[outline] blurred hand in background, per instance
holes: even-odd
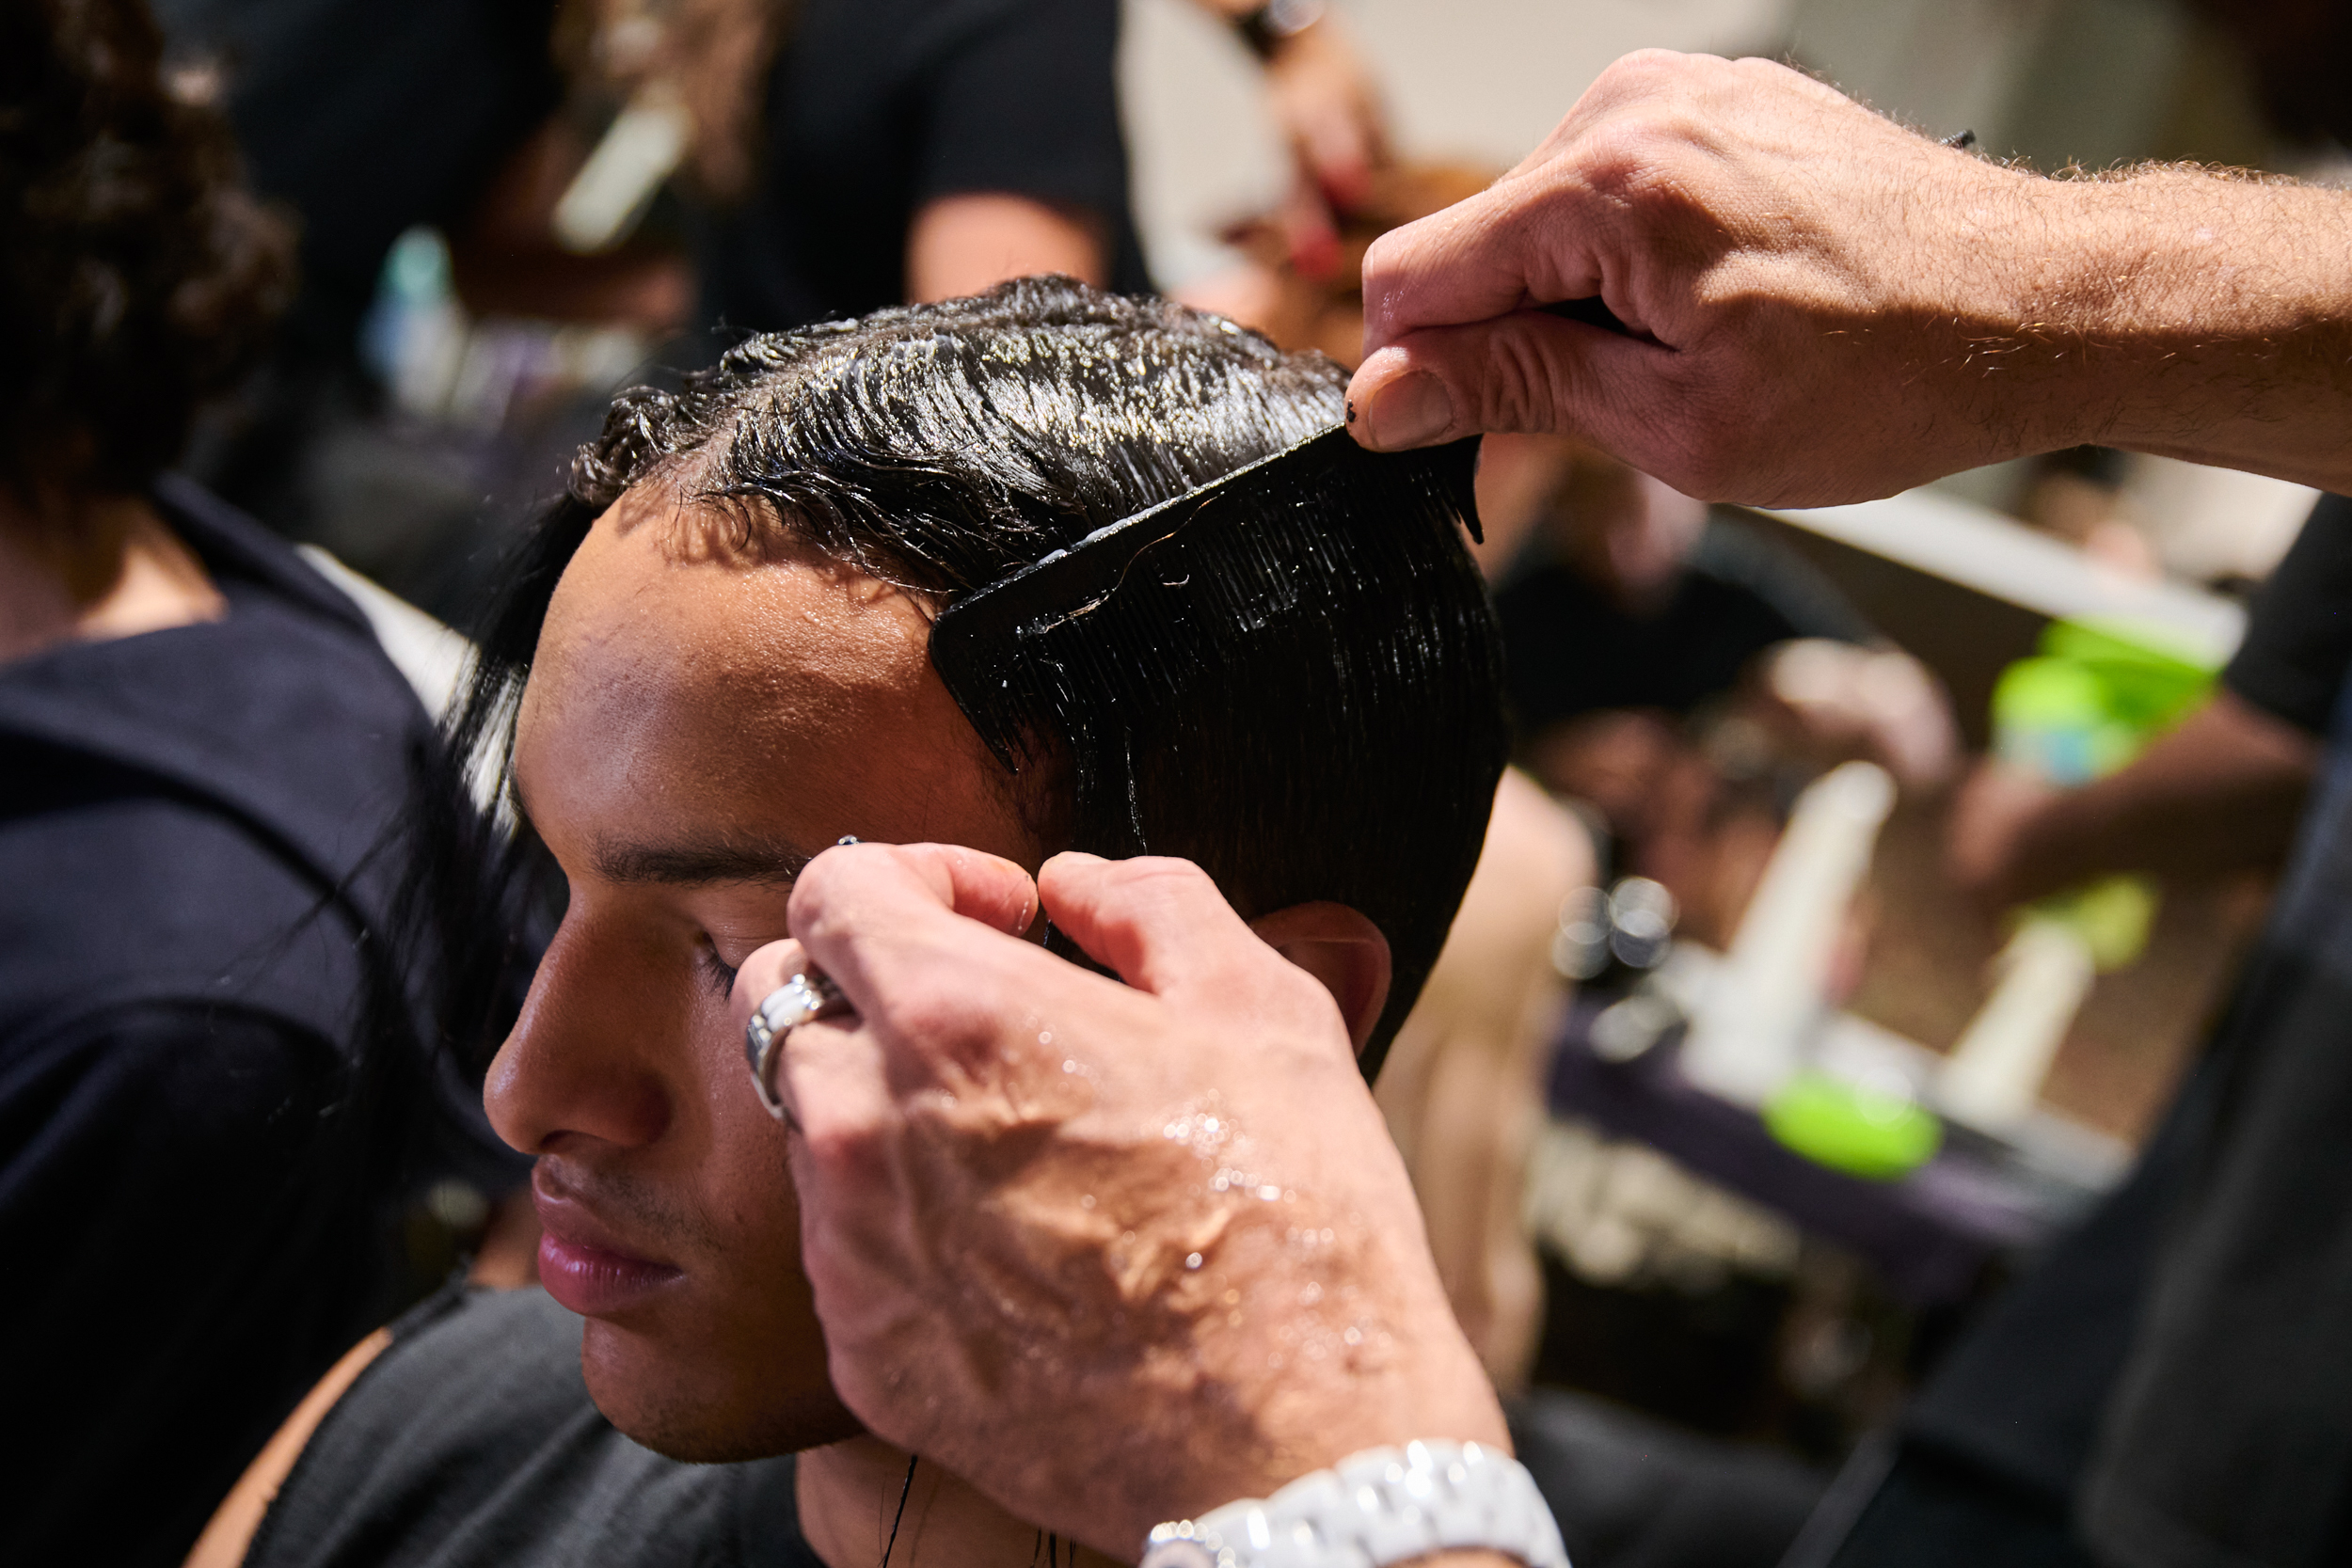
[[[2209,702],[2122,768],[2079,788],[2063,788],[1995,757],[1979,765],[1959,793],[1947,835],[1947,864],[1955,881],[1993,911],[2006,910],[2109,873],[2134,871],[2178,879],[2212,878],[2275,868],[2284,858],[2308,795],[2319,754],[2316,737],[2221,687]]]
[[[1232,24],[1263,67],[1268,110],[1287,146],[1295,166],[1290,191],[1271,219],[1280,232],[1282,259],[1311,279],[1336,277],[1349,259],[1342,253],[1345,219],[1361,212],[1374,195],[1375,177],[1392,163],[1386,113],[1370,67],[1340,22],[1320,0],[1282,0],[1262,5],[1249,0],[1198,0],[1203,9]]]

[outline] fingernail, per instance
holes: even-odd
[[[1409,372],[1386,385],[1371,397],[1360,411],[1372,447],[1381,450],[1397,450],[1425,443],[1443,434],[1453,423],[1454,412],[1450,394],[1442,382],[1427,372]]]

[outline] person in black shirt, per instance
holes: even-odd
[[[475,313],[624,324],[642,331],[665,360],[705,361],[733,336],[977,291],[1009,276],[1057,271],[1133,291],[1150,288],[1131,220],[1114,71],[1119,12],[1113,0],[817,0],[787,7],[735,0],[671,8],[578,8],[697,36],[644,55],[692,105],[741,99],[750,109],[696,125],[691,148],[656,240],[583,257],[560,247],[549,222],[554,203],[596,135],[593,114],[644,87],[643,72],[600,75],[601,44],[558,59],[558,8],[540,0],[482,6],[449,0],[389,8],[340,0],[294,8],[238,0],[158,0],[176,55],[209,71],[251,164],[256,189],[301,216],[302,291],[274,354],[196,453],[208,483],[289,537],[327,540],[409,591],[439,590],[469,521],[449,516],[445,483],[416,468],[418,432],[387,437],[382,389],[359,362],[361,328],[394,239],[424,224],[449,236],[460,298]],[[467,487],[509,503],[533,502],[561,481],[541,440],[522,439]],[[356,481],[373,509],[365,524],[346,515]],[[713,49],[690,22],[757,23],[723,28]]]
[[[224,1527],[199,1548],[189,1568],[537,1568],[594,1563],[602,1568],[827,1568],[802,1534],[794,1454],[727,1464],[684,1464],[651,1451],[616,1430],[592,1402],[580,1367],[580,1321],[540,1291],[491,1291],[451,1288],[369,1341],[370,1360],[340,1380],[331,1404],[247,1547]],[[918,1478],[914,1504],[928,1504],[940,1477]],[[913,1531],[896,1555],[902,1565],[912,1559]],[[251,1507],[237,1521],[251,1529]]]
[[[407,1288],[393,1227],[405,1197],[440,1177],[502,1195],[519,1172],[422,1047],[436,1034],[420,969],[401,960],[399,818],[440,785],[434,726],[353,604],[282,544],[192,485],[163,476],[198,404],[241,372],[286,284],[286,238],[239,187],[225,129],[162,86],[153,24],[132,0],[46,0],[0,12],[0,205],[18,224],[0,254],[0,1246],[12,1262],[0,1321],[12,1444],[0,1558],[12,1562],[177,1563],[221,1492],[324,1369]]]
[[[744,201],[714,211],[698,239],[705,323],[726,329],[769,331],[864,313],[891,304],[967,294],[1015,273],[1060,272],[1132,293],[1151,286],[1129,214],[1126,154],[1116,93],[1117,6],[1094,0],[817,0],[797,8],[767,82],[756,184]]]
[[[1994,909],[2007,909],[2120,868],[2175,876],[2211,876],[2242,867],[2276,866],[2289,849],[2352,657],[2352,499],[2324,495],[2251,608],[2243,642],[2230,660],[2211,699],[2126,768],[2084,788],[2064,790],[2014,768],[1989,763],[1970,778],[1955,811],[1949,848],[1956,879]]]
[[[2323,809],[2308,822],[2296,869],[2203,1059],[2195,1065],[2128,1181],[2002,1299],[1951,1354],[1904,1417],[1891,1470],[1843,1500],[1797,1568],[2015,1561],[2087,1567],[2120,1537],[2161,1561],[2207,1561],[2179,1540],[2149,1540],[2163,1512],[2259,1513],[2259,1500],[2223,1501],[2238,1483],[2215,1484],[2230,1449],[2328,1443],[2327,1430],[2289,1431],[2265,1412],[2291,1408],[2328,1359],[2221,1350],[2207,1336],[2251,1348],[2306,1323],[2321,1338],[2327,1323],[2296,1312],[2256,1321],[2243,1314],[2285,1259],[2227,1256],[2321,1203],[2272,1192],[2260,1216],[2244,1212],[2247,1196],[2210,1186],[2212,1170],[2260,1161],[2247,1132],[2226,1137],[2227,1125],[2259,1114],[2248,1076],[2261,1064],[2341,1055],[2344,983],[2307,955],[2335,923],[2315,901],[2344,908],[2347,884],[2329,849],[2339,827]],[[1951,850],[1962,879],[2001,908],[2118,869],[2197,877],[2280,865],[2291,847],[2352,670],[2352,499],[2325,495],[2254,604],[2244,640],[2210,701],[2126,768],[2081,789],[2058,790],[1989,764],[1970,783],[1954,817]],[[2271,1525],[2274,1563],[2335,1561],[2345,1544]],[[2150,1509],[2146,1477],[2160,1465],[2188,1481]],[[2309,1132],[2272,1149],[2290,1170],[2318,1148]],[[2160,1305],[2201,1294],[2207,1300],[2168,1325]],[[2315,1093],[2306,1108],[2325,1129],[2329,1099]]]

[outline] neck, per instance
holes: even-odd
[[[102,641],[221,618],[228,607],[198,558],[167,526],[144,499],[136,496],[84,496],[56,499],[35,509],[0,489],[0,664],[17,660],[68,641]]]
[[[890,1568],[1046,1568],[1049,1546],[1036,1527],[1014,1518],[967,1484],[930,1462],[918,1462],[908,1486],[908,1454],[875,1438],[864,1437],[801,1453],[796,1473],[796,1493],[803,1534],[829,1568],[882,1568],[886,1547]],[[1112,1560],[1064,1539],[1054,1549],[1057,1562],[1076,1568],[1113,1568]],[[893,1521],[898,1521],[896,1544],[891,1544]]]

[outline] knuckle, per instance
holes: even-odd
[[[1612,205],[1652,221],[1672,221],[1698,209],[1702,204],[1696,194],[1705,168],[1692,166],[1692,149],[1703,140],[1703,127],[1679,104],[1648,105],[1597,134],[1583,154],[1580,172],[1596,196]]]
[[[801,1116],[802,1134],[807,1160],[826,1180],[858,1184],[883,1165],[883,1138],[882,1129],[865,1119],[824,1111],[814,1105],[804,1105]]]
[[[1487,335],[1478,374],[1478,390],[1485,427],[1508,432],[1549,430],[1552,417],[1560,403],[1555,370],[1535,334],[1500,329]]]
[[[1142,856],[1121,863],[1118,873],[1119,897],[1100,911],[1104,928],[1129,936],[1138,936],[1161,918],[1198,906],[1203,898],[1219,896],[1212,879],[1195,863],[1172,857]]]
[[[821,930],[837,929],[838,900],[847,856],[819,856],[802,869],[795,880],[787,904],[788,919],[795,933],[804,937]]]
[[[1651,87],[1662,81],[1677,77],[1691,68],[1694,57],[1660,47],[1647,47],[1631,52],[1620,57],[1603,71],[1600,78],[1617,86],[1639,87]]]
[[[963,1043],[963,1038],[970,1031],[975,1004],[950,995],[944,988],[927,983],[889,1000],[884,1020],[893,1035],[924,1048],[951,1048]]]
[[[1141,856],[1123,863],[1137,884],[1155,893],[1169,895],[1196,894],[1214,891],[1214,883],[1205,871],[1192,861],[1171,856]]]

